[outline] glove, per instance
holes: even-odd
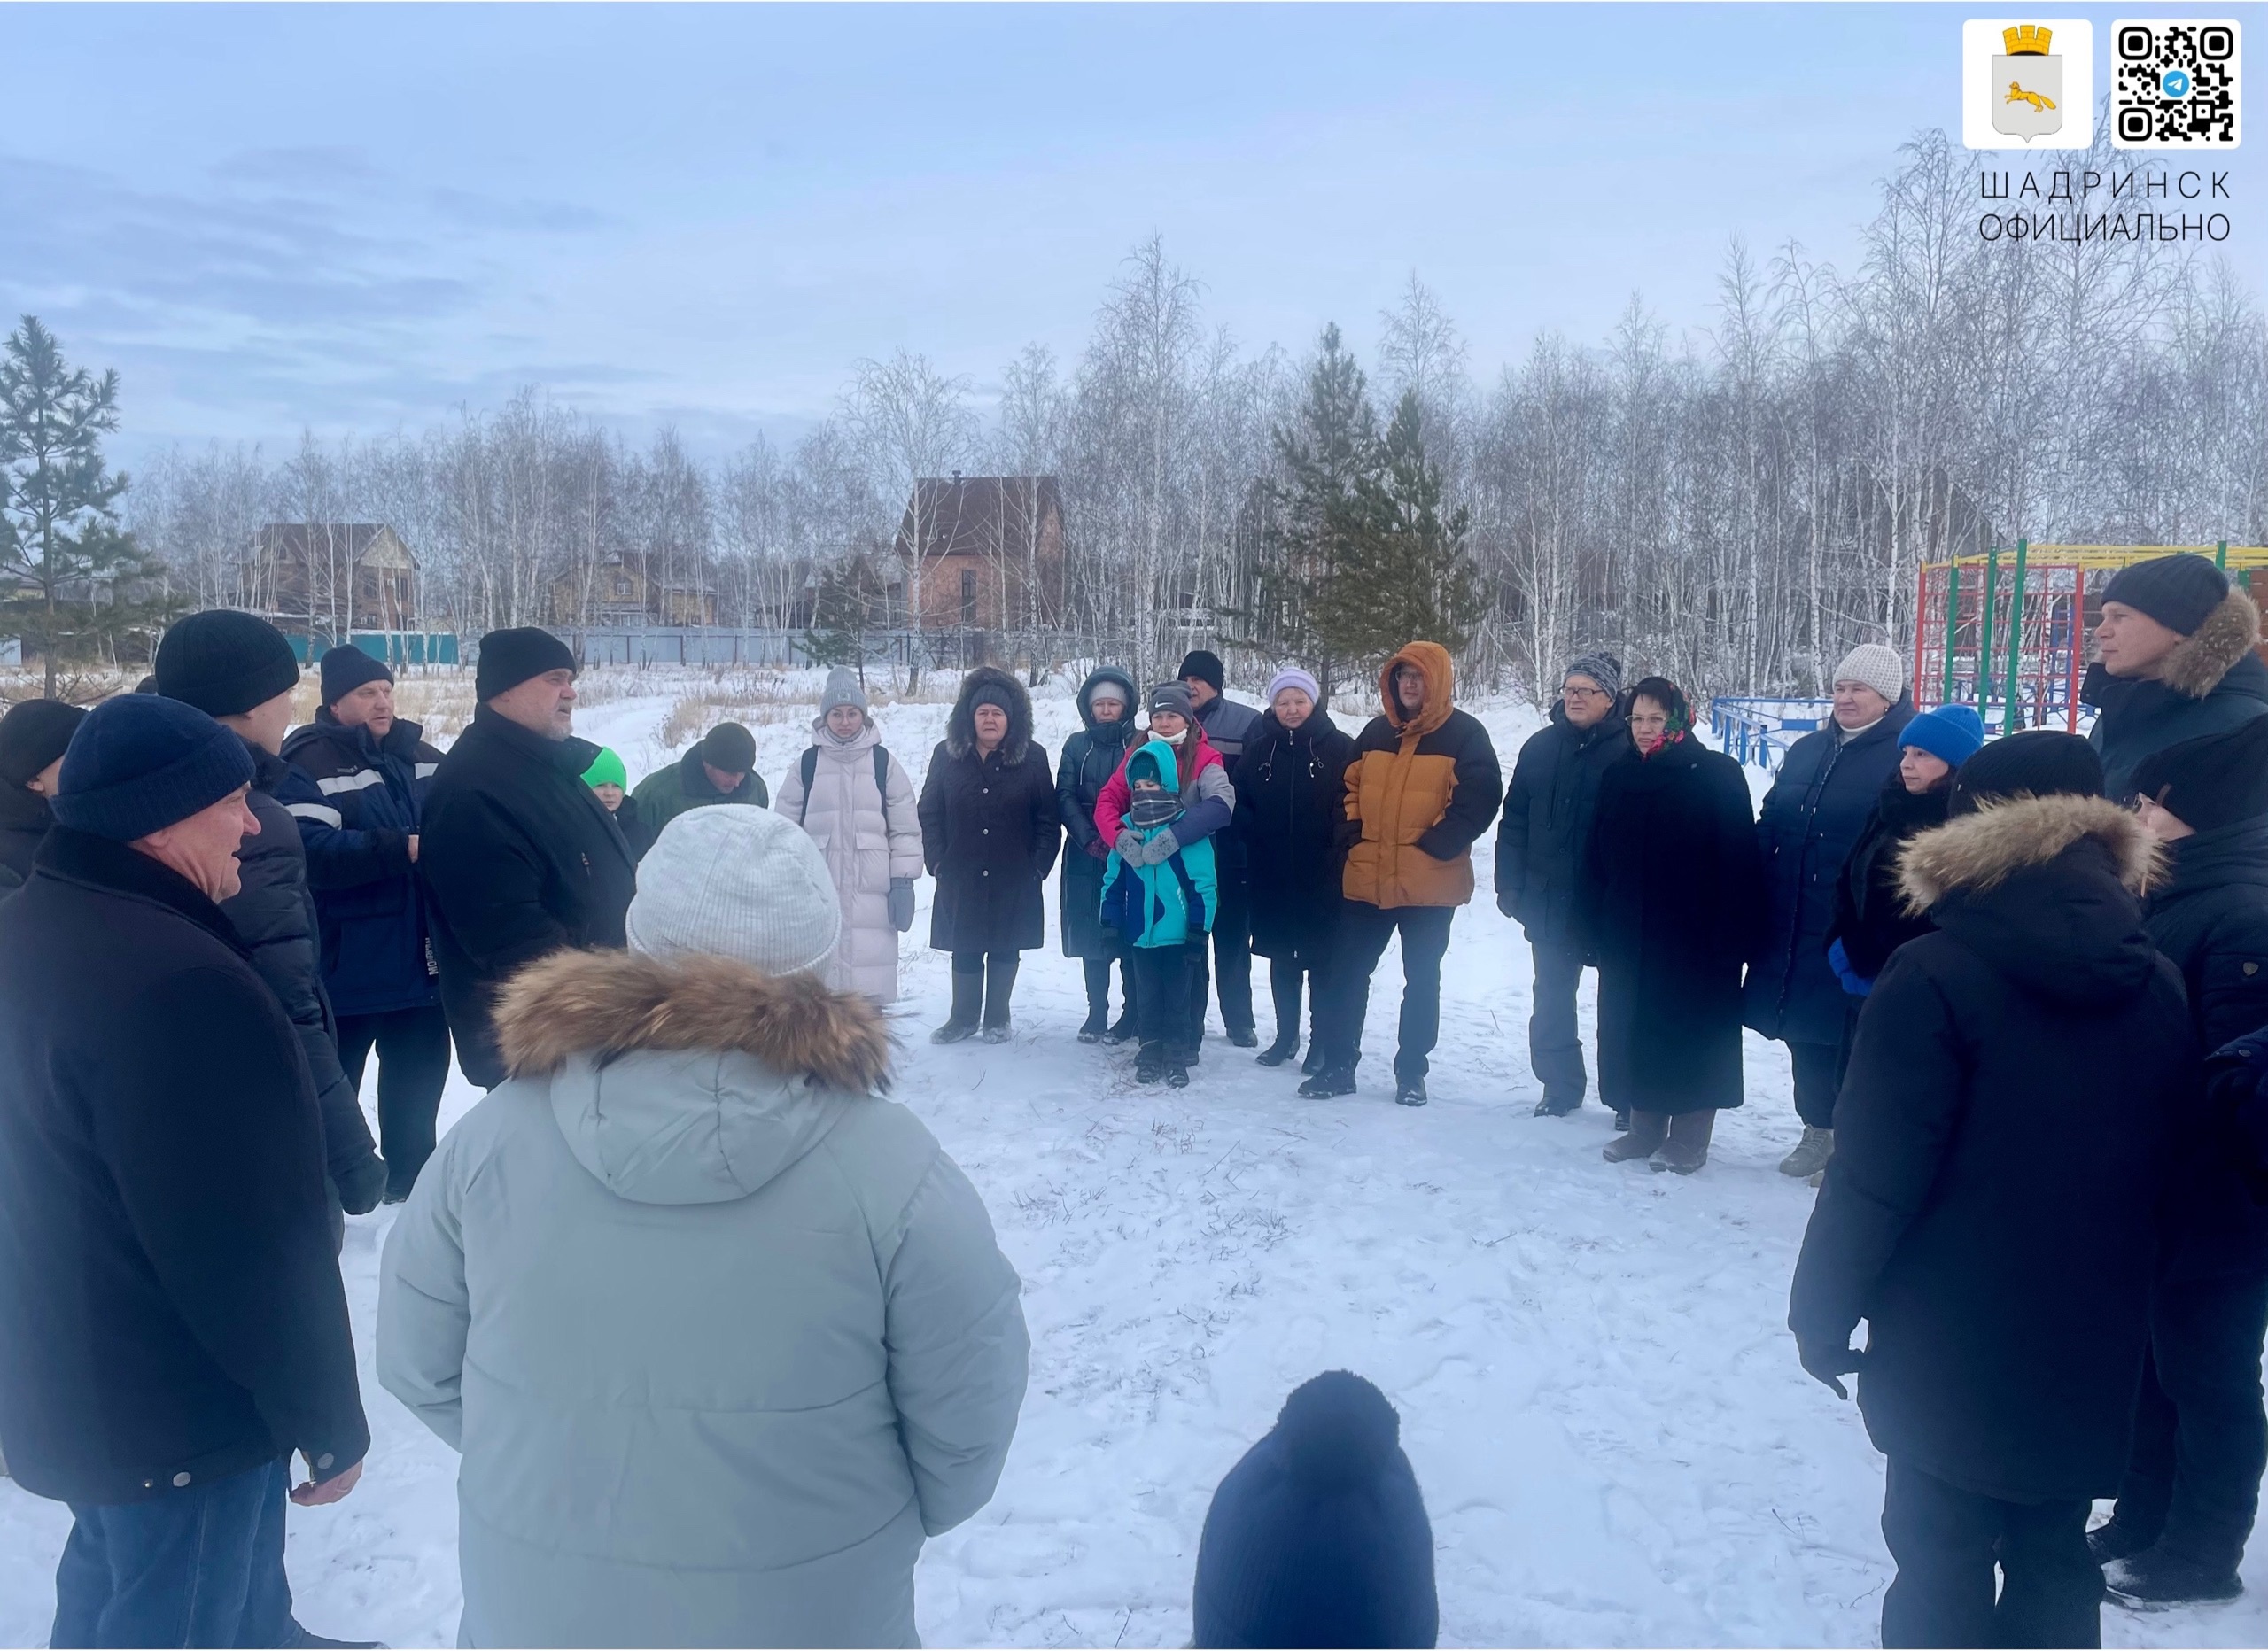
[[[1843,941],[1837,939],[1829,942],[1826,954],[1846,994],[1863,998],[1870,994],[1873,980],[1858,974],[1852,970]]]
[[[368,1213],[378,1205],[387,1188],[389,1178],[388,1168],[382,1158],[373,1151],[349,1169],[333,1178],[342,1208],[346,1213],[358,1215]]]
[[[1138,833],[1130,828],[1122,828],[1114,846],[1122,861],[1135,864],[1143,864],[1142,856],[1146,840]]]
[[[1141,864],[1146,866],[1161,865],[1179,851],[1180,844],[1170,831],[1161,831],[1143,843],[1139,852]]]
[[[913,880],[909,877],[897,877],[891,880],[887,897],[889,920],[896,930],[901,934],[910,931],[914,920],[915,904]]]
[[[1086,843],[1085,851],[1088,856],[1099,862],[1107,861],[1110,850],[1099,836]]]
[[[1842,1343],[1798,1340],[1799,1362],[1809,1375],[1835,1391],[1838,1398],[1847,1399],[1850,1395],[1840,1376],[1864,1369],[1866,1353],[1847,1345],[1847,1339]]]

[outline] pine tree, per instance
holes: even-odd
[[[814,596],[812,623],[804,638],[803,651],[815,663],[827,666],[853,665],[864,687],[868,634],[886,610],[888,590],[868,557],[855,554],[822,576]]]
[[[1356,477],[1349,495],[1332,509],[1332,530],[1339,557],[1327,586],[1320,591],[1311,623],[1331,653],[1342,658],[1379,662],[1413,639],[1437,641],[1455,655],[1469,646],[1484,610],[1479,574],[1464,546],[1470,514],[1463,508],[1443,515],[1444,485],[1441,469],[1428,459],[1422,437],[1422,407],[1414,391],[1402,395],[1381,446],[1379,469]]]
[[[66,363],[55,337],[27,314],[0,351],[0,572],[15,576],[19,590],[0,603],[0,623],[39,651],[44,662],[44,694],[55,696],[59,664],[91,659],[127,635],[160,621],[170,604],[166,598],[138,588],[159,585],[160,571],[120,527],[116,508],[128,478],[105,467],[100,439],[117,429],[118,374],[108,370],[98,379]]]

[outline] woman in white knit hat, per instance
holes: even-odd
[[[1010,1443],[1028,1370],[1019,1287],[975,1190],[913,1113],[882,1098],[891,1048],[875,1004],[820,979],[842,929],[841,903],[820,851],[793,821],[766,809],[701,809],[672,819],[641,864],[624,950],[559,952],[528,967],[502,989],[495,1019],[510,1076],[454,1128],[420,1178],[384,1249],[377,1343],[380,1380],[462,1457],[459,1483],[462,1643],[484,1645],[915,1645],[913,1573],[923,1540],[967,1519],[990,1499]]]

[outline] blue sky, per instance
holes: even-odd
[[[1674,326],[1705,327],[1728,236],[1767,252],[1790,237],[1844,265],[1898,144],[1926,124],[1957,131],[1961,7],[1915,4],[1589,6],[16,5],[0,12],[12,111],[0,129],[0,310],[40,313],[78,359],[121,369],[131,440],[268,438],[434,422],[531,384],[636,430],[669,419],[711,451],[762,429],[788,438],[828,410],[857,359],[908,346],[984,385],[1030,339],[1075,358],[1119,260],[1152,229],[1205,288],[1206,315],[1248,345],[1305,350],[1327,318],[1363,345],[1412,268],[1440,293],[1487,375],[1547,328],[1596,341],[1635,289]],[[2257,270],[2264,242],[2241,151],[2230,256]],[[2204,7],[2243,19],[2268,85],[2268,4]]]

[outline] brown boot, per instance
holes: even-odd
[[[1669,1120],[1665,1113],[1634,1111],[1629,1115],[1629,1126],[1627,1132],[1616,1137],[1603,1148],[1603,1156],[1609,1163],[1647,1158],[1663,1145]]]
[[[1696,1173],[1706,1164],[1716,1111],[1713,1109],[1679,1114],[1670,1120],[1667,1137],[1651,1157],[1649,1164],[1652,1169],[1686,1174]]]

